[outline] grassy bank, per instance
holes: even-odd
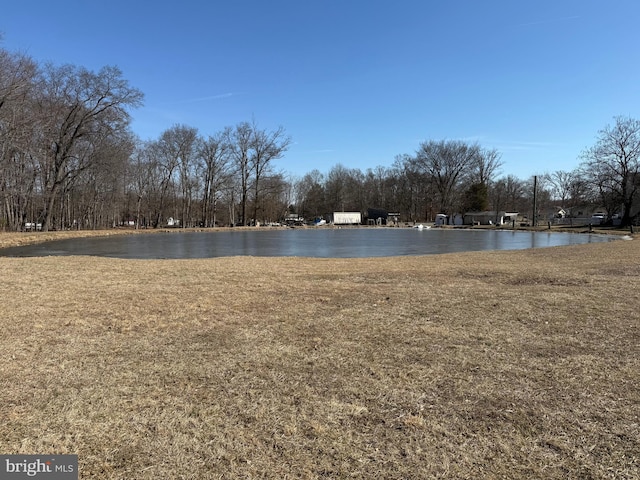
[[[129,235],[144,231],[143,230],[121,229],[113,229],[111,230],[92,230],[40,232],[4,232],[0,233],[0,248],[12,247],[42,243],[50,241],[74,238],[82,238],[100,236],[123,235]]]
[[[1,317],[0,322],[0,453],[78,453],[82,478],[566,478],[640,478],[640,244],[639,240],[535,250],[374,259],[226,258],[199,260],[124,260],[86,257],[0,258]]]

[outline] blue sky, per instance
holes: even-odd
[[[259,127],[272,130],[282,125],[293,140],[291,148],[276,166],[295,177],[317,169],[326,174],[334,164],[363,169],[391,165],[398,154],[414,154],[421,141],[447,139],[474,142],[502,152],[502,174],[526,178],[536,174],[577,168],[581,151],[594,144],[598,132],[619,115],[640,118],[640,27],[640,3],[636,0],[543,0],[535,1],[421,0],[325,0],[169,1],[69,0],[62,2],[22,0],[3,4],[0,22],[3,49],[24,52],[39,62],[70,63],[96,70],[106,65],[117,65],[131,85],[145,93],[145,106],[133,111],[133,130],[143,139],[154,139],[176,123],[195,127],[205,136],[239,122],[255,120]]]

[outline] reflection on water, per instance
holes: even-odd
[[[36,245],[0,249],[0,256],[87,255],[139,259],[184,258],[204,258],[241,255],[254,256],[290,256],[343,258],[439,254],[465,251],[526,249],[609,241],[609,237],[596,235],[496,230],[439,229],[363,228],[329,229],[319,229],[253,230],[159,233],[87,238],[62,240]]]

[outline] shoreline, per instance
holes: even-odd
[[[131,229],[123,228],[117,228],[105,230],[73,230],[42,232],[0,232],[0,248],[18,247],[65,239],[96,237],[105,237],[117,235],[130,235],[164,233],[218,232],[244,230],[265,231],[277,229],[283,230],[292,228],[296,229],[370,228],[378,229],[393,228],[413,228],[413,226],[369,226],[365,225],[349,226],[339,226],[327,225],[322,227],[306,226],[290,227],[286,226],[234,227],[218,227],[204,228],[200,227],[186,228]],[[581,234],[611,235],[625,237],[636,238],[630,230],[610,227],[600,228],[595,227],[591,231],[582,227],[541,227],[529,227],[511,228],[491,226],[453,226],[435,227],[430,228],[445,229],[488,230],[523,231]]]

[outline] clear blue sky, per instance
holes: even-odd
[[[242,121],[254,121],[265,130],[284,126],[294,143],[277,167],[297,177],[316,168],[326,174],[334,164],[363,169],[392,165],[396,154],[414,154],[422,140],[460,139],[500,150],[504,164],[501,172],[525,179],[532,175],[576,168],[581,151],[594,144],[597,133],[618,115],[640,118],[640,3],[636,0],[430,0],[316,0],[176,1],[68,0],[64,2],[22,0],[4,3],[0,16],[3,49],[24,52],[39,62],[70,63],[96,70],[106,65],[118,65],[127,81],[145,94],[145,107],[133,111],[133,130],[143,139],[154,139],[176,123],[194,126],[205,136]]]

